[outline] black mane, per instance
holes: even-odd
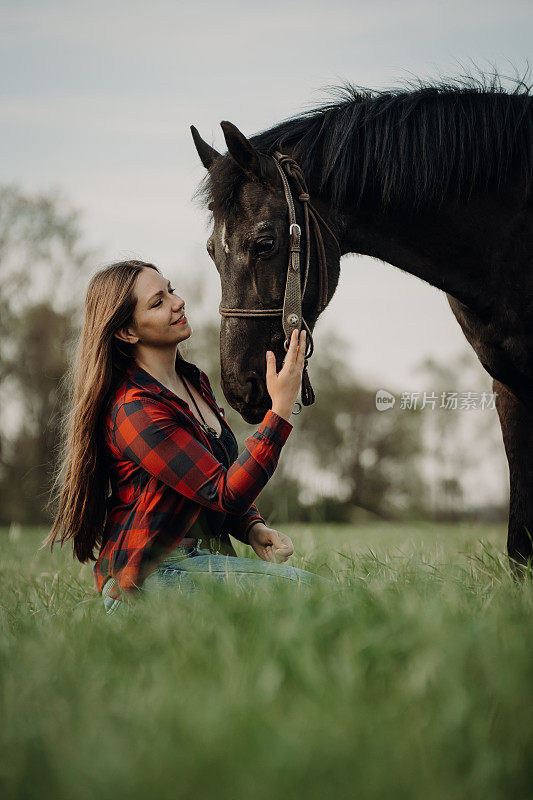
[[[473,76],[427,84],[420,81],[395,89],[373,91],[349,84],[333,89],[336,100],[288,119],[250,138],[257,150],[266,155],[289,146],[307,176],[313,176],[314,191],[326,192],[332,207],[340,207],[347,199],[357,204],[369,193],[378,194],[381,203],[438,204],[448,197],[468,197],[475,188],[500,187],[514,167],[523,175],[524,191],[528,190],[533,174],[533,100],[530,86],[521,79],[514,79],[514,90],[506,90],[499,75],[495,72],[490,78]],[[220,158],[215,161],[198,191],[204,202],[228,209],[234,205],[243,176],[232,158]]]

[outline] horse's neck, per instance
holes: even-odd
[[[348,204],[335,213],[329,212],[328,217],[340,233],[342,254],[355,253],[380,259],[409,273],[450,294],[481,315],[487,314],[487,253],[496,253],[501,245],[499,229],[501,218],[496,208],[489,209],[481,202],[477,207],[474,203],[469,207],[450,204],[439,212],[422,209],[418,212],[392,207],[384,208],[377,201],[372,204],[363,204],[357,209]],[[327,205],[327,197],[320,200]]]
[[[450,202],[438,210],[402,208],[391,205],[385,208],[380,199],[365,196],[360,204],[354,203],[359,191],[358,180],[354,179],[352,197],[348,197],[343,206],[334,210],[327,189],[319,187],[318,172],[311,167],[306,177],[312,201],[338,236],[342,254],[355,253],[375,257],[414,275],[455,297],[481,314],[486,313],[486,303],[487,261],[503,250],[503,231],[513,229],[519,211],[514,209],[513,182],[509,181],[509,200],[502,203],[502,198],[480,195],[462,204]],[[287,148],[288,155],[293,155],[293,148]]]

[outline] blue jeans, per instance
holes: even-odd
[[[333,588],[335,584],[330,580],[314,573],[285,564],[281,564],[255,559],[244,558],[213,553],[209,550],[193,546],[185,548],[178,545],[157,567],[145,580],[142,586],[142,591],[165,590],[179,587],[189,591],[197,589],[200,580],[208,580],[227,581],[232,580],[241,585],[266,581],[270,583],[274,580],[290,580],[301,586],[322,583]],[[110,579],[106,583],[102,592],[106,613],[111,615],[122,602],[105,596],[115,579]]]

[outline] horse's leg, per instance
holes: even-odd
[[[532,539],[533,535],[533,407],[531,403],[531,396],[523,392],[520,399],[503,383],[496,376],[508,375],[512,380],[514,376],[512,370],[501,354],[501,349],[494,341],[494,331],[490,335],[481,320],[465,305],[448,294],[447,298],[451,308],[467,339],[473,348],[482,364],[493,378],[493,391],[497,393],[496,401],[509,468],[510,484],[510,501],[507,549],[513,570],[517,575],[521,568],[517,564],[525,564],[533,555]]]
[[[494,379],[493,390],[496,394],[496,405],[501,425],[505,449],[509,465],[510,487],[510,501],[507,549],[513,571],[517,574],[521,573],[521,568],[533,555],[532,539],[533,535],[533,414],[523,403],[519,401],[505,385]]]

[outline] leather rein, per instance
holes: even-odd
[[[334,241],[341,257],[341,248],[334,233],[310,201],[310,197],[303,172],[297,162],[288,156],[276,151],[272,156],[281,178],[289,215],[289,258],[284,299],[282,308],[243,309],[219,307],[219,315],[229,317],[271,317],[281,315],[285,337],[284,347],[287,352],[293,330],[305,327],[307,332],[306,341],[306,350],[302,380],[301,397],[304,407],[314,403],[315,397],[307,371],[307,365],[314,349],[312,334],[302,314],[302,300],[305,293],[310,265],[311,247],[310,229],[312,225],[317,255],[319,283],[318,315],[322,312],[327,304],[328,280],[327,259],[320,225],[328,232]],[[306,250],[303,283],[301,277],[301,249],[302,232],[300,226],[297,222],[293,197],[288,178],[293,178],[303,210]],[[301,404],[299,410],[291,413],[301,413]]]

